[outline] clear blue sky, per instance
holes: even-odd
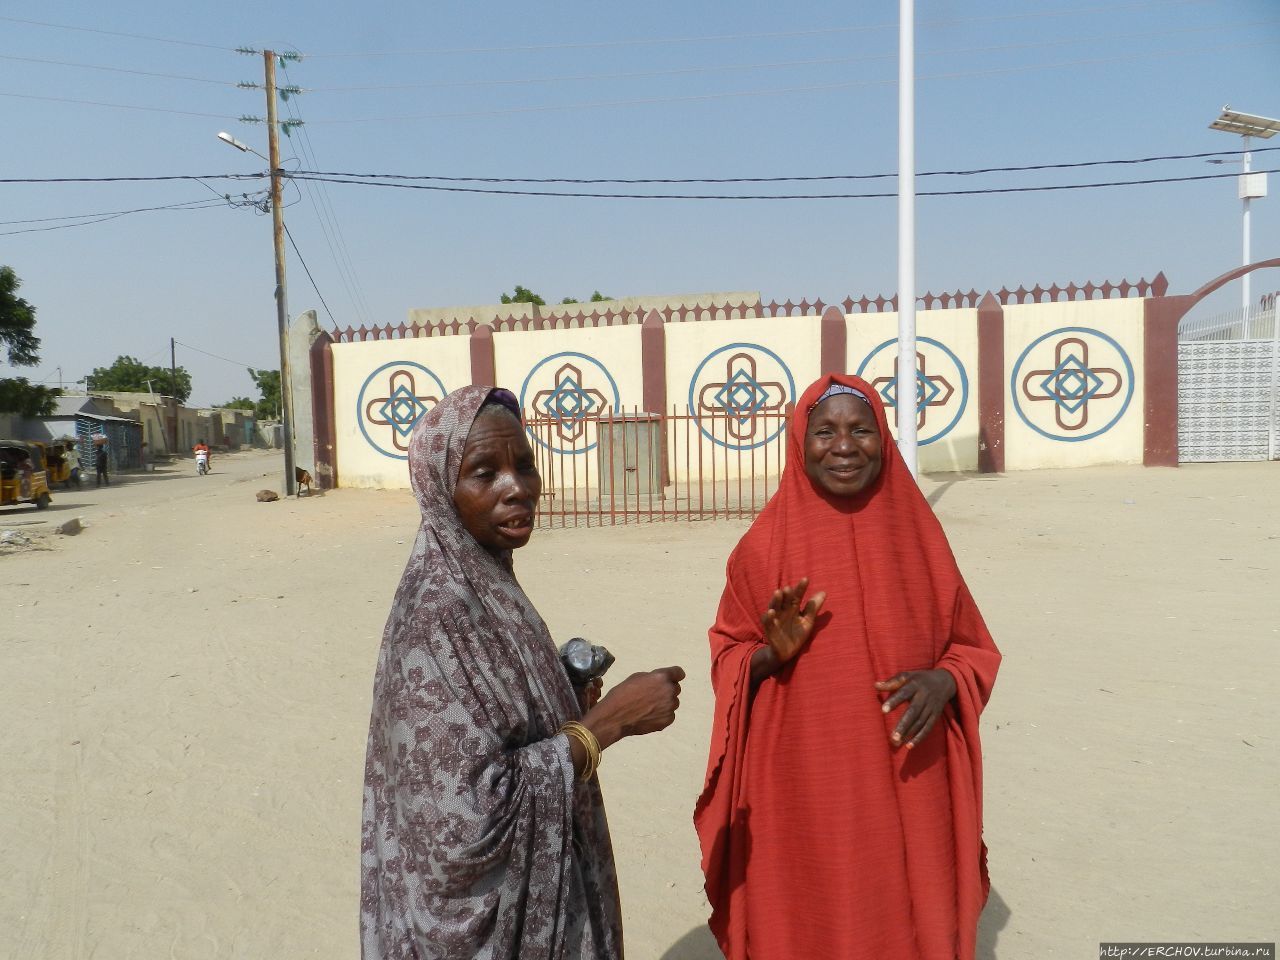
[[[307,57],[286,78],[309,91],[295,101],[309,138],[282,141],[293,165],[333,171],[487,177],[759,177],[892,172],[896,166],[896,4],[804,0],[707,4],[467,3],[96,3],[53,1],[3,6],[0,15],[91,29],[73,30],[0,20],[0,93],[152,107],[148,111],[1,96],[3,178],[254,173],[266,165],[215,140],[222,129],[266,152],[265,128],[235,118],[264,115],[263,93],[233,85],[262,79],[261,59],[235,54],[236,46],[301,50]],[[338,322],[400,322],[412,307],[492,302],[519,282],[556,301],[564,296],[666,294],[722,289],[757,289],[779,300],[895,292],[896,217],[894,200],[650,201],[483,196],[329,185],[322,196],[291,189],[287,223]],[[917,170],[961,169],[1238,149],[1239,139],[1207,129],[1221,106],[1280,117],[1280,4],[1274,0],[1043,0],[918,0]],[[35,379],[73,381],[122,353],[167,364],[169,337],[236,363],[178,347],[201,404],[254,393],[242,365],[276,366],[270,219],[230,207],[144,213],[71,229],[13,233],[57,224],[13,222],[181,203],[261,186],[214,183],[0,185],[0,259],[15,268],[37,310],[44,354]],[[1164,269],[1174,292],[1187,292],[1240,261],[1240,206],[1232,179],[1083,191],[920,199],[918,273],[920,290],[1147,277]],[[921,190],[1196,175],[1234,170],[1193,160],[1136,166],[919,180]],[[1253,257],[1280,256],[1280,177],[1271,177],[1272,196],[1253,205]],[[322,307],[292,250],[289,265],[290,311]],[[893,180],[792,184],[784,192],[893,190]],[[1279,152],[1255,154],[1254,169],[1280,169]],[[1255,293],[1280,287],[1280,276],[1257,274]],[[139,39],[89,30],[150,35],[209,47]],[[84,64],[169,75],[141,76],[70,65]],[[751,184],[700,189],[757,193]],[[1208,306],[1234,306],[1234,291]]]

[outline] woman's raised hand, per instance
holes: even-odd
[[[583,722],[593,733],[603,748],[624,737],[646,734],[662,730],[672,723],[679,705],[680,683],[685,677],[685,671],[677,665],[643,673],[633,674],[615,686],[583,717]]]
[[[780,588],[774,592],[768,608],[761,618],[765,639],[779,668],[800,653],[811,637],[819,614],[826,598],[825,592],[815,593],[802,608],[801,603],[810,581],[805,576],[793,586]]]

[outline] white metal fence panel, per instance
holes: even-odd
[[[1205,462],[1269,459],[1275,448],[1275,394],[1272,371],[1272,341],[1210,341],[1179,344],[1179,459],[1183,462]]]
[[[1280,327],[1273,301],[1268,307],[1233,311],[1183,324],[1179,332],[1179,458],[1181,462],[1201,462],[1275,459],[1280,455]]]

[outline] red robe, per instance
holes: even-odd
[[[726,585],[710,640],[716,706],[706,782],[695,811],[714,933],[728,960],[792,960],[810,957],[837,960],[973,960],[978,918],[989,891],[982,827],[981,753],[978,728],[1001,658],[952,556],[945,534],[892,442],[880,397],[856,376],[824,376],[803,394],[793,418],[781,486],[728,560]],[[804,470],[803,443],[810,407],[833,382],[855,387],[869,397],[883,438],[883,470],[868,490],[852,498],[835,498],[813,485]],[[796,658],[750,693],[750,656],[764,643],[760,619],[775,589],[805,577],[828,597],[811,640]],[[891,747],[889,736],[907,708],[904,704],[885,716],[874,683],[906,670],[936,668],[951,672],[958,691],[927,738],[912,750]]]

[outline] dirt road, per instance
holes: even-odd
[[[57,497],[50,512],[0,512],[0,528],[37,533],[72,515],[91,524],[78,538],[48,538],[49,549],[0,554],[0,648],[5,694],[0,700],[0,944],[20,960],[356,957],[360,792],[373,663],[385,615],[416,526],[416,507],[406,493],[351,491],[260,505],[253,492],[276,484],[279,459],[259,453],[216,458],[212,476],[197,479],[191,466]],[[1280,852],[1275,816],[1280,716],[1280,463],[1155,470],[1123,468],[925,480],[960,561],[1007,659],[984,722],[987,830],[994,890],[983,924],[981,956],[1009,959],[1094,956],[1099,940],[1274,940]],[[522,580],[558,638],[579,634],[607,643],[618,656],[617,673],[678,662],[690,672],[679,720],[666,734],[623,743],[607,754],[601,771],[618,856],[630,960],[707,960],[717,955],[707,933],[691,810],[703,777],[710,710],[705,633],[721,589],[724,559],[746,524],[718,522],[539,533],[517,560]]]

